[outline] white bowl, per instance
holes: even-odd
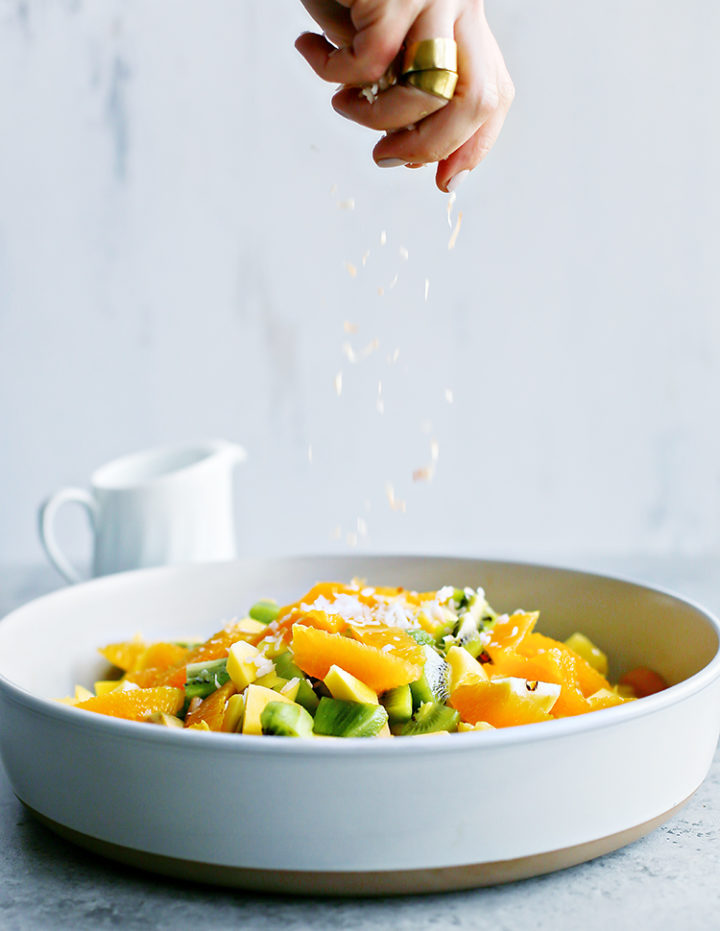
[[[587,860],[640,837],[671,816],[698,788],[709,768],[720,729],[720,626],[708,612],[672,595],[624,581],[561,569],[469,559],[402,557],[329,557],[251,561],[148,570],[107,577],[44,597],[13,612],[0,625],[0,751],[16,795],[37,817],[65,837],[109,857],[164,873],[228,885],[287,892],[349,894],[434,891],[470,887],[538,874]],[[262,596],[292,602],[319,579],[347,580],[358,574],[370,582],[426,590],[446,584],[482,586],[497,609],[541,609],[540,630],[563,639],[578,629],[610,652],[611,676],[640,663],[656,669],[673,684],[668,690],[630,704],[573,718],[494,731],[418,739],[310,741],[177,731],[85,713],[50,700],[104,673],[95,648],[140,632],[155,639],[207,635]]]

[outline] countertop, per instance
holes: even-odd
[[[690,931],[720,928],[720,757],[717,753],[706,782],[676,817],[642,840],[596,860],[558,873],[493,888],[439,895],[362,900],[297,899],[254,895],[228,890],[183,884],[101,860],[57,838],[30,818],[13,794],[0,764],[0,927],[6,931],[30,929],[124,929],[241,927],[245,929],[355,929],[392,927],[394,931],[455,928],[529,929],[569,929],[646,928]],[[584,561],[580,567],[608,572],[670,589],[720,612],[720,560],[632,558]],[[0,616],[32,598],[58,587],[61,582],[48,568],[0,568]]]

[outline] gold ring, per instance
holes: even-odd
[[[413,43],[404,50],[401,73],[404,76],[410,73],[431,70],[443,70],[457,72],[457,44],[452,38],[436,38],[423,40]]]
[[[458,78],[457,72],[445,69],[425,69],[427,70],[409,72],[403,76],[403,83],[414,87],[424,92],[450,101],[454,94]]]

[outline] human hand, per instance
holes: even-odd
[[[437,162],[436,183],[442,191],[452,191],[488,153],[498,137],[515,92],[501,52],[485,18],[483,0],[301,0],[310,14],[323,30],[325,35],[306,33],[299,37],[295,46],[322,79],[345,86],[333,96],[332,105],[343,116],[369,128],[387,131],[372,152],[379,167],[414,166]],[[378,82],[405,46],[426,38],[453,37],[458,45],[458,83],[450,102],[399,82],[380,93],[373,102],[358,92],[358,87]]]

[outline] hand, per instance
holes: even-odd
[[[342,115],[369,128],[388,131],[374,148],[373,156],[379,167],[414,166],[437,162],[436,183],[442,191],[452,191],[489,152],[499,134],[515,93],[501,52],[485,18],[483,0],[301,0],[326,35],[306,33],[299,37],[295,46],[322,79],[345,86],[332,99],[333,107]],[[359,93],[358,86],[378,82],[405,46],[425,38],[453,37],[458,45],[458,83],[452,100],[446,101],[400,83],[380,93],[372,103]]]

